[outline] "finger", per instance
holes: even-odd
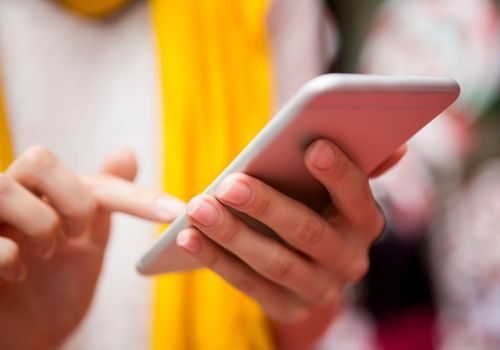
[[[370,177],[377,177],[382,175],[383,174],[395,165],[403,158],[407,151],[407,146],[405,143],[404,145],[397,149],[395,153],[393,154],[388,158],[374,170],[370,173]]]
[[[51,152],[40,146],[35,146],[28,150],[11,165],[7,171],[7,174],[27,188],[40,194],[48,198],[50,203],[60,215],[62,219],[65,232],[70,236],[76,236],[82,233],[86,228],[97,209],[97,202],[81,182],[78,177],[60,163]]]
[[[215,243],[204,237],[202,233],[193,228],[189,228],[180,232],[177,238],[177,244],[195,259],[218,274],[229,283],[244,293],[256,300],[270,317],[277,320],[291,321],[301,319],[305,317],[307,313],[307,307],[296,298],[289,294],[284,289],[260,276],[254,271],[236,258],[230,255]]]
[[[340,149],[330,142],[323,140],[317,140],[306,151],[305,159],[306,165],[313,176],[324,185],[327,190],[334,205],[340,215],[340,219],[350,227],[355,228],[357,232],[363,232],[364,236],[370,240],[374,240],[381,231],[384,225],[384,219],[382,214],[375,202],[368,181],[368,177],[356,166],[347,157]]]
[[[115,152],[108,157],[101,169],[101,173],[113,176],[99,176],[85,180],[100,203],[105,208],[112,211],[117,211],[140,217],[149,220],[168,223],[172,221],[184,210],[185,204],[181,201],[172,196],[167,195],[160,192],[139,187],[132,183],[137,173],[137,163],[133,154],[130,150],[123,149]]]
[[[134,154],[130,150],[126,149],[121,149],[114,152],[106,158],[101,168],[100,173],[104,174],[113,175],[132,182],[135,178],[137,173],[137,163]]]
[[[134,155],[128,149],[121,149],[112,153],[106,157],[98,173],[108,175],[114,176],[128,180],[133,181],[137,173],[137,166]],[[104,251],[104,248],[107,244],[109,237],[111,225],[111,218],[112,210],[100,203],[98,199],[99,204],[98,209],[89,231],[89,235],[85,238],[97,246],[99,251]],[[82,177],[81,180],[90,190],[95,186],[89,185],[89,181]]]
[[[54,250],[56,237],[62,230],[60,218],[52,208],[35,196],[7,175],[0,173],[0,216],[1,220],[7,223],[28,237],[28,243],[31,249],[37,254],[42,257],[50,257]]]
[[[326,271],[320,265],[310,262],[295,252],[274,240],[256,231],[237,218],[231,213],[219,202],[214,198],[207,195],[196,196],[188,205],[187,210],[188,217],[192,224],[210,238],[243,261],[254,270],[268,279],[289,289],[309,303],[321,305],[328,304],[337,297],[338,293],[337,285]]]
[[[15,242],[5,237],[0,237],[0,278],[8,282],[19,282],[23,281],[26,277],[26,270],[20,259],[19,247]]]
[[[221,202],[262,222],[273,230],[293,247],[322,264],[332,267],[338,264],[337,257],[346,245],[344,237],[337,232],[333,226],[317,213],[303,204],[290,198],[259,180],[242,173],[236,173],[228,176],[216,191],[216,196]]]
[[[85,184],[99,204],[98,214],[91,230],[92,234],[89,238],[95,243],[101,246],[105,245],[108,239],[110,224],[110,213],[115,212],[121,212],[145,219],[165,223],[171,222],[184,209],[184,204],[173,197],[151,190],[138,187],[132,183],[137,173],[137,164],[133,153],[125,149],[114,152],[106,158],[100,170],[100,174],[92,177],[82,177],[81,181]]]
[[[100,175],[93,177],[82,178],[83,183],[87,186],[100,205],[107,210],[122,212],[148,220],[167,223],[173,221],[178,214],[184,210],[185,204],[174,197],[149,189],[139,187],[128,181],[109,175]]]

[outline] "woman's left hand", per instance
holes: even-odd
[[[311,174],[323,184],[330,194],[333,209],[323,216],[303,204],[286,196],[257,179],[241,173],[233,174],[227,177],[218,189],[215,196],[201,195],[191,200],[187,208],[188,218],[195,227],[181,231],[176,242],[194,258],[217,273],[230,283],[257,301],[269,317],[280,322],[293,322],[302,320],[318,307],[334,305],[346,284],[360,280],[368,270],[368,251],[374,240],[380,235],[385,223],[384,216],[374,199],[368,182],[369,178],[335,145],[325,140],[320,140],[313,143],[306,152],[305,162]],[[281,236],[285,244],[276,241],[250,227],[229,211],[226,206],[247,214],[268,226]],[[394,164],[400,155],[396,153],[378,172]]]

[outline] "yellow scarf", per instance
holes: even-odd
[[[13,157],[11,142],[9,135],[9,133],[4,103],[3,102],[2,90],[0,84],[0,171],[4,171],[11,162]]]
[[[150,0],[153,27],[155,31],[162,82],[163,110],[163,164],[164,188],[170,193],[186,200],[204,189],[265,123],[270,115],[270,71],[265,21],[269,0],[210,0],[184,1]],[[204,270],[192,273],[164,276],[157,279],[155,296],[152,347],[158,350],[199,349],[264,350],[273,348],[266,318],[254,302],[228,285],[212,272]],[[84,15],[97,16],[108,14],[129,0],[59,0],[66,6]],[[7,129],[0,123],[0,132]]]
[[[213,0],[179,1],[151,0],[152,21],[156,30],[163,86],[165,163],[164,173],[166,191],[186,200],[205,188],[262,126],[268,118],[270,108],[269,95],[269,64],[264,20],[267,9],[267,0]],[[267,349],[271,347],[265,318],[256,304],[208,271],[161,277],[157,281],[153,343],[153,349],[232,349]]]

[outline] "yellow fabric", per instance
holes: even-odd
[[[130,0],[58,0],[62,5],[79,14],[84,16],[93,17],[104,17],[109,15],[121,8],[126,4],[130,2]]]
[[[205,188],[268,120],[270,109],[270,93],[269,54],[266,39],[265,19],[268,5],[267,0],[213,0],[179,1],[152,0],[150,4],[161,68],[164,120],[163,133],[165,190],[187,201]],[[204,271],[160,277],[157,282],[154,310],[153,349],[199,349],[208,350],[221,349],[240,350],[253,349],[264,350],[273,348],[265,318],[257,304],[231,287],[210,271]]]
[[[8,125],[7,120],[5,106],[3,102],[3,97],[1,85],[0,86],[0,171],[4,171],[8,166],[11,162],[13,157],[13,153],[11,145],[11,141],[9,135]]]

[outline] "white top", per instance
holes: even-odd
[[[123,14],[106,21],[93,21],[77,17],[50,1],[30,0],[17,1],[0,0],[0,59],[6,98],[15,148],[18,154],[37,143],[49,148],[66,164],[77,173],[95,173],[105,155],[124,145],[135,151],[139,164],[137,183],[144,186],[159,188],[159,150],[158,129],[160,121],[158,78],[146,2],[137,2]],[[102,275],[90,313],[66,345],[66,349],[145,349],[149,347],[151,314],[151,281],[135,274],[134,263],[150,244],[154,230],[153,224],[120,215],[114,217],[112,236],[110,240]],[[277,69],[278,103],[282,103],[304,82],[321,73],[328,57],[332,57],[334,32],[326,23],[321,1],[299,0],[280,0],[275,2],[269,18]]]

